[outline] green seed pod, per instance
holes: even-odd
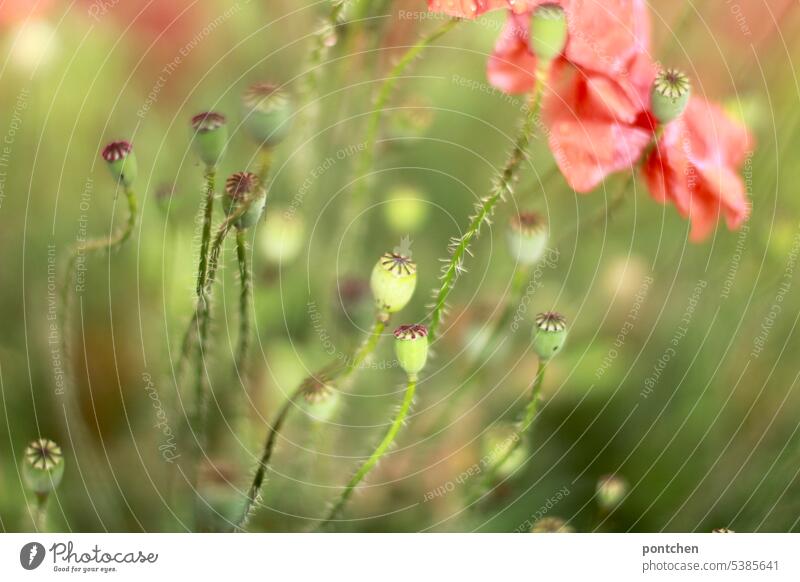
[[[533,338],[533,344],[534,350],[542,360],[548,360],[561,350],[566,339],[567,335],[567,330],[566,319],[558,313],[554,312],[544,312],[536,316]]]
[[[25,451],[22,466],[22,477],[27,487],[38,495],[46,495],[57,488],[63,477],[65,464],[61,447],[51,440],[47,439],[38,439],[29,444]]]
[[[504,479],[520,468],[526,462],[528,455],[527,446],[523,443],[516,444],[521,438],[512,423],[499,423],[494,425],[485,433],[482,444],[482,450],[483,456],[489,463],[493,465],[500,461],[514,448],[506,460],[494,470],[499,479]]]
[[[560,55],[563,51],[567,42],[568,30],[566,14],[561,6],[555,3],[545,3],[536,8],[532,17],[530,29],[530,45],[534,53],[541,63],[548,64]]]
[[[292,262],[297,256],[304,245],[305,224],[301,216],[296,213],[290,213],[285,210],[277,209],[272,209],[265,217],[264,223],[259,232],[260,246],[264,256],[269,263],[280,266]]]
[[[126,141],[117,141],[109,144],[103,149],[102,154],[103,159],[107,162],[108,167],[113,177],[127,188],[131,187],[137,176],[138,172],[138,168],[135,155],[132,149],[132,145]]]
[[[415,379],[417,375],[424,367],[426,363],[428,352],[428,329],[423,325],[415,324],[417,325],[405,325],[398,327],[394,332],[395,340],[395,351],[399,364],[411,379]]]
[[[606,511],[614,509],[623,499],[627,493],[628,489],[628,483],[624,478],[614,475],[607,475],[599,478],[596,488],[597,501],[600,508]]]
[[[284,140],[290,132],[294,110],[293,104],[289,95],[275,85],[267,83],[259,83],[248,88],[245,92],[242,99],[244,123],[246,129],[254,140],[263,146],[274,147]]]
[[[417,279],[417,267],[411,258],[397,253],[385,253],[373,268],[370,283],[373,295],[378,309],[388,313],[398,312],[408,304],[414,292]]]
[[[301,406],[311,418],[325,422],[331,419],[338,409],[341,400],[339,392],[329,384],[319,379],[312,378],[303,386]]]
[[[651,90],[651,107],[653,115],[662,124],[666,124],[678,118],[684,111],[688,103],[691,93],[691,85],[688,77],[682,72],[676,69],[667,69],[659,72],[656,77]]]
[[[573,533],[574,529],[565,522],[562,518],[556,517],[545,517],[536,522],[531,529],[531,533]]]
[[[401,234],[407,234],[418,230],[424,223],[428,214],[428,205],[423,193],[413,188],[407,187],[401,187],[393,190],[388,197],[387,203],[383,205],[385,220],[392,230]]]
[[[530,266],[539,262],[547,249],[548,235],[548,228],[546,220],[540,214],[532,212],[522,212],[510,220],[509,228],[507,232],[507,238],[510,252],[517,262],[523,265]]]
[[[235,223],[238,229],[247,229],[257,223],[264,211],[266,203],[266,192],[261,186],[258,176],[250,172],[238,172],[231,175],[226,182],[224,204],[226,213],[231,214],[238,205],[249,201],[249,208]]]
[[[216,166],[222,156],[228,140],[228,131],[225,117],[219,113],[211,112],[205,112],[192,117],[191,124],[194,132],[194,146],[199,157],[208,166]]]

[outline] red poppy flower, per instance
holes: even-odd
[[[649,41],[649,20],[642,0],[563,0],[570,32],[563,58],[557,62],[551,76],[551,86],[544,104],[544,120],[548,129],[548,140],[560,168],[570,186],[578,192],[590,192],[610,173],[632,167],[650,141],[653,125],[648,114],[650,88],[655,72],[646,52]],[[529,44],[530,14],[511,14],[488,65],[488,77],[491,83],[508,93],[530,92],[535,87],[537,62]]]
[[[662,203],[673,202],[682,216],[690,219],[692,226],[690,238],[696,242],[705,239],[713,230],[719,217],[723,214],[730,229],[737,229],[748,216],[750,210],[744,184],[737,171],[744,161],[754,142],[746,128],[728,117],[721,108],[700,98],[692,98],[682,116],[665,127],[663,136],[645,164],[644,172],[650,190],[654,198]]]

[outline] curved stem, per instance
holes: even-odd
[[[244,230],[239,229],[236,234],[237,256],[240,280],[239,325],[239,333],[235,364],[237,372],[242,378],[246,378],[246,361],[249,348],[250,329],[249,305],[252,286],[252,277],[248,261]]]
[[[279,410],[278,414],[268,431],[263,451],[253,480],[249,488],[242,514],[233,526],[232,531],[237,532],[243,531],[249,520],[259,499],[268,467],[280,432],[287,418],[297,399],[302,393],[305,385],[301,384]]]
[[[233,525],[232,531],[243,531],[257,503],[279,434],[297,400],[302,394],[308,382],[313,381],[330,381],[337,380],[342,381],[360,369],[361,365],[375,349],[389,320],[388,314],[379,313],[369,335],[348,361],[348,365],[337,372],[330,372],[332,366],[328,365],[317,372],[305,378],[283,405],[279,411],[274,422],[270,426],[266,436],[263,451],[253,480],[247,494],[244,508],[240,517]]]
[[[445,266],[442,273],[442,282],[434,298],[434,306],[429,327],[429,340],[433,342],[444,317],[448,296],[454,287],[458,276],[464,271],[463,262],[465,255],[469,253],[472,240],[477,237],[484,222],[489,222],[498,202],[505,199],[505,195],[513,193],[513,184],[535,129],[541,107],[542,96],[548,75],[547,71],[538,71],[537,82],[534,91],[531,95],[528,110],[514,146],[489,195],[476,204],[476,210],[464,235],[452,240],[450,259]]]
[[[416,389],[417,377],[409,377],[403,401],[388,430],[384,437],[367,460],[358,470],[348,483],[326,518],[318,525],[317,531],[323,529],[338,516],[352,495],[356,487],[377,464],[387,452],[394,441],[399,431],[403,425],[412,405]]]
[[[472,498],[470,505],[479,500],[494,482],[497,471],[504,465],[520,445],[532,427],[537,415],[542,387],[546,369],[547,361],[541,361],[531,391],[530,398],[526,406],[523,418],[514,434],[509,438],[513,441],[499,458],[493,461],[486,471],[476,495]]]
[[[514,274],[509,294],[501,313],[489,326],[489,332],[488,337],[477,353],[468,359],[466,370],[459,385],[465,385],[484,366],[484,359],[489,353],[507,325],[514,315],[516,308],[520,304],[524,290],[530,274],[530,267],[526,265],[521,265]],[[430,428],[426,432],[423,441],[430,437],[437,427],[448,422],[451,414],[458,409],[461,399],[469,392],[464,388],[448,398],[444,410],[429,424]]]
[[[364,153],[360,156],[355,175],[357,179],[354,185],[345,217],[345,224],[353,224],[353,228],[357,229],[350,236],[357,246],[361,238],[360,227],[362,221],[354,220],[368,204],[367,197],[371,180],[367,176],[374,165],[376,144],[378,136],[382,114],[400,77],[410,64],[418,58],[422,51],[453,28],[461,20],[453,18],[448,20],[440,26],[422,37],[406,51],[384,80],[373,102],[373,108],[368,119],[364,142]]]
[[[329,41],[330,35],[336,35],[336,30],[342,22],[345,7],[353,0],[333,0],[332,5],[328,14],[322,23],[321,27],[315,34],[313,45],[310,52],[307,67],[308,73],[304,90],[306,102],[310,101],[311,96],[316,93],[318,86],[317,68],[325,61],[328,52],[332,45]]]

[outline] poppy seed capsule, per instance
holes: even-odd
[[[607,511],[614,509],[623,499],[627,493],[628,489],[627,481],[623,478],[615,475],[607,475],[600,478],[596,487],[596,492],[598,505],[603,509]]]
[[[103,150],[101,155],[106,162],[110,172],[115,179],[126,187],[131,187],[137,176],[138,172],[138,168],[135,155],[131,144],[126,141],[116,141],[107,145]]]
[[[424,367],[426,363],[428,351],[428,330],[424,325],[416,324],[414,325],[404,325],[399,327],[394,331],[395,341],[395,351],[399,364],[411,379],[416,379],[417,375]]]
[[[399,311],[407,305],[414,292],[417,279],[417,266],[409,257],[396,253],[386,253],[379,260],[373,269],[370,281],[372,292],[378,309],[387,313],[394,313]]]
[[[260,180],[256,174],[249,172],[238,172],[231,175],[226,182],[224,202],[226,214],[232,214],[239,204],[249,202],[249,207],[241,217],[234,223],[238,229],[247,229],[257,223],[263,212],[266,204],[266,192],[261,186]]]
[[[566,320],[561,314],[554,312],[547,312],[538,314],[535,321],[533,337],[533,349],[542,360],[548,360],[561,350],[567,336],[567,329]]]
[[[301,407],[306,411],[308,415],[316,420],[327,421],[334,415],[338,407],[340,400],[339,392],[330,385],[322,380],[315,378],[310,378],[303,387],[302,396]]]
[[[568,29],[566,15],[562,7],[555,3],[545,3],[536,8],[531,19],[530,34],[530,46],[535,56],[544,64],[548,64],[562,54],[565,47],[568,34]]]
[[[651,105],[652,113],[661,124],[666,124],[678,118],[685,110],[691,94],[691,86],[688,76],[676,69],[667,69],[659,72],[656,77],[651,90]]]
[[[290,132],[294,109],[290,96],[275,85],[267,83],[261,83],[250,86],[244,93],[242,99],[244,123],[246,129],[253,139],[263,146],[274,147],[284,140]]]
[[[223,115],[213,112],[206,112],[194,116],[191,120],[191,126],[195,133],[193,142],[198,156],[208,166],[216,166],[222,156],[228,140],[228,133],[226,119]]]
[[[509,228],[507,232],[507,238],[510,252],[519,264],[530,266],[538,263],[546,251],[548,239],[548,228],[546,220],[539,213],[529,212],[521,212],[510,220]]]
[[[65,465],[61,447],[51,440],[42,438],[36,440],[29,444],[25,451],[22,466],[22,477],[27,487],[38,495],[46,495],[57,488],[63,477]]]
[[[273,208],[266,216],[259,233],[259,242],[264,256],[269,263],[275,265],[287,264],[295,259],[303,247],[305,230],[305,223],[299,214]]]

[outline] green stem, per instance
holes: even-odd
[[[356,487],[377,464],[388,451],[404,423],[412,405],[416,389],[417,377],[409,377],[403,401],[393,420],[391,425],[384,437],[367,460],[358,470],[351,479],[325,519],[317,526],[317,531],[321,530],[337,517],[347,503]]]
[[[38,533],[45,533],[47,530],[47,505],[49,496],[47,493],[41,494],[35,494],[34,523],[35,528]]]
[[[245,232],[239,228],[236,235],[237,255],[240,276],[239,331],[238,344],[236,354],[236,371],[242,378],[246,378],[246,361],[249,348],[250,329],[249,305],[252,286],[252,277],[248,262]]]
[[[301,384],[282,406],[275,420],[269,428],[264,447],[256,472],[247,494],[245,505],[239,518],[233,526],[232,531],[237,532],[243,532],[251,516],[260,497],[266,474],[279,434],[297,400],[303,392],[304,384]]]
[[[531,95],[528,110],[514,146],[489,195],[476,206],[476,210],[464,235],[458,239],[454,239],[449,262],[445,265],[442,275],[442,282],[435,296],[434,306],[429,327],[429,338],[431,342],[435,339],[439,328],[443,320],[448,297],[455,285],[457,278],[463,270],[463,261],[470,248],[472,240],[479,235],[481,226],[490,219],[498,202],[505,199],[505,195],[514,193],[512,185],[525,155],[537,123],[542,101],[542,96],[548,76],[547,71],[538,71],[536,87]]]
[[[205,173],[205,189],[204,212],[201,243],[196,290],[197,297],[199,297],[205,284],[208,264],[208,253],[211,236],[213,210],[215,195],[216,169],[214,166],[207,166]]]
[[[523,418],[518,427],[511,438],[513,442],[504,452],[504,454],[487,468],[478,490],[477,495],[472,498],[470,505],[476,501],[491,487],[494,482],[497,471],[502,467],[521,444],[523,440],[531,429],[534,423],[539,407],[541,393],[547,362],[541,361],[531,391],[530,398],[526,406]]]
[[[354,224],[354,228],[358,228],[363,221],[355,220],[367,205],[368,201],[367,197],[371,180],[367,175],[374,166],[376,144],[382,115],[390,97],[401,75],[420,55],[422,51],[453,28],[461,20],[454,18],[448,20],[439,27],[418,39],[420,40],[406,51],[384,80],[373,102],[373,108],[368,119],[364,142],[364,154],[360,157],[355,175],[357,179],[350,198],[350,203],[345,218],[346,224]],[[350,237],[357,245],[360,239],[360,233],[357,229]]]
[[[500,315],[490,324],[489,335],[486,341],[477,354],[467,360],[467,370],[463,375],[460,385],[465,385],[481,368],[484,364],[484,359],[489,353],[513,316],[517,307],[521,303],[522,296],[530,274],[530,266],[522,265],[514,273],[510,292]],[[449,398],[445,407],[441,414],[437,416],[433,422],[429,423],[430,428],[422,440],[426,440],[440,426],[448,422],[451,415],[458,410],[460,401],[468,392],[465,387]]]
[[[309,102],[316,93],[318,88],[318,74],[317,69],[325,60],[331,46],[329,42],[329,36],[338,34],[336,30],[342,22],[344,14],[344,10],[351,0],[333,0],[330,10],[321,27],[315,35],[313,44],[309,56],[307,69],[308,73],[304,89],[305,97],[304,101]]]
[[[296,401],[302,394],[308,382],[315,381],[324,381],[343,380],[355,373],[375,349],[389,320],[388,315],[379,312],[372,328],[371,332],[349,360],[347,366],[334,373],[328,373],[332,366],[328,365],[317,372],[305,378],[283,405],[279,411],[275,420],[270,426],[266,436],[263,451],[253,480],[247,494],[244,507],[240,517],[233,526],[232,531],[243,531],[254,510],[261,492],[272,455],[279,435]]]

